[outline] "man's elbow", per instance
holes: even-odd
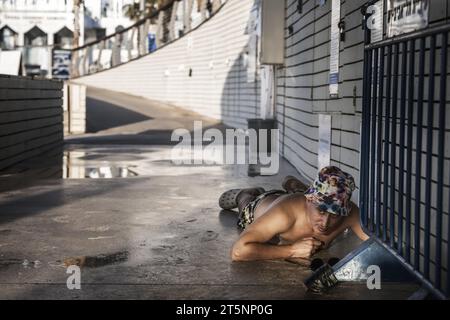
[[[365,232],[361,230],[361,232],[362,233],[358,234],[358,236],[362,241],[366,241],[370,239],[370,236],[365,233]]]

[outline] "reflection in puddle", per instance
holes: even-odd
[[[107,148],[101,148],[79,149],[65,150],[63,158],[63,179],[103,179],[139,177],[160,176],[174,176],[198,174],[222,174],[224,169],[221,165],[214,165],[214,158],[209,158],[208,154],[203,154],[211,164],[206,164],[199,162],[199,164],[194,164],[197,157],[192,153],[189,158],[194,159],[191,164],[174,164],[173,159],[174,155],[171,148],[154,148],[137,147],[134,151],[129,149],[127,153],[118,146],[110,146]],[[184,153],[182,157],[187,157]],[[180,160],[180,158],[175,158],[175,160]]]
[[[203,158],[207,163],[200,161],[199,154],[193,153],[188,155],[184,154],[174,157],[171,147],[151,147],[135,146],[131,149],[121,146],[93,147],[85,148],[77,146],[66,146],[66,150],[50,155],[44,155],[22,163],[15,167],[0,172],[0,191],[7,191],[26,187],[34,184],[38,181],[64,179],[105,179],[161,176],[208,175],[222,175],[230,170],[239,174],[247,171],[246,166],[236,165],[226,167],[215,162],[215,154],[203,153]],[[189,160],[192,164],[186,164]]]
[[[43,265],[42,264],[39,260],[31,261],[30,261],[26,259],[23,260],[19,259],[0,259],[0,268],[3,267],[7,267],[15,265],[19,266],[19,265],[23,267],[24,268],[39,268]]]
[[[23,262],[23,260],[17,259],[0,259],[0,268],[3,267],[14,265],[21,265]]]
[[[132,169],[137,167],[119,163],[112,165],[106,161],[94,161],[96,155],[88,155],[88,157],[84,151],[68,151],[64,153],[63,162],[63,179],[101,179],[124,178],[135,177],[139,175]],[[87,165],[86,160],[90,157],[92,159]],[[100,159],[104,156],[97,155]]]
[[[93,179],[104,178],[108,179],[109,178],[123,178],[137,176],[137,174],[126,167],[116,167],[102,166],[104,167],[96,168],[86,168],[86,173],[85,177],[88,177]]]
[[[76,265],[80,267],[87,267],[92,268],[101,267],[112,264],[124,262],[128,260],[129,252],[127,251],[121,251],[116,253],[108,254],[102,254],[94,256],[85,256],[68,258],[64,260],[64,265],[67,267],[72,265]]]

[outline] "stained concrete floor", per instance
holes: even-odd
[[[167,131],[177,127],[188,127],[194,119],[202,119],[211,125],[221,125],[197,115],[158,105],[158,113],[145,120],[134,115],[137,124],[112,122],[119,127],[105,129],[97,133],[67,138],[63,153],[52,158],[57,162],[39,161],[28,163],[29,170],[20,169],[10,175],[4,174],[0,196],[0,299],[287,299],[378,299],[407,298],[412,288],[393,284],[383,286],[382,290],[369,291],[364,284],[343,283],[325,295],[313,295],[306,292],[303,281],[311,272],[307,268],[284,261],[247,262],[231,263],[229,256],[230,248],[239,235],[235,213],[220,211],[217,202],[220,193],[229,188],[255,186],[279,189],[282,177],[289,174],[299,175],[291,165],[282,160],[279,175],[266,177],[248,177],[246,166],[177,166],[170,162],[171,148],[167,143]],[[322,257],[343,257],[361,242],[350,232],[338,239],[330,249],[321,253]],[[67,276],[64,262],[84,260],[81,276],[81,290],[68,290],[66,284]],[[119,96],[123,108],[147,114],[154,104],[140,98]],[[52,175],[46,179],[26,178],[43,166]],[[101,101],[104,91],[91,89],[90,94]],[[171,116],[161,136],[161,130],[169,112]],[[126,134],[120,130],[120,126],[127,126]],[[116,93],[106,93],[112,100]]]

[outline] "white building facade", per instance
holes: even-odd
[[[90,12],[93,19],[98,22],[101,28],[105,29],[107,35],[111,34],[115,32],[117,27],[121,26],[125,28],[131,25],[134,22],[125,17],[125,11],[124,7],[129,4],[133,4],[134,0],[84,0],[85,6]]]
[[[0,50],[5,51],[17,50],[22,52],[22,66],[23,74],[44,76],[51,77],[52,59],[52,49],[70,49],[73,45],[74,20],[73,5],[73,0],[0,0]],[[133,24],[131,20],[123,16],[125,5],[134,1],[132,0],[86,0],[80,11],[79,17],[80,29],[80,36],[79,45],[101,38],[110,33],[114,32],[117,26],[125,27]]]

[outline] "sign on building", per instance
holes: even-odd
[[[70,50],[55,49],[54,51],[53,49],[52,60],[52,77],[55,79],[60,79],[64,80],[69,79],[70,75],[71,54]]]
[[[429,14],[430,0],[387,0],[387,37],[391,37],[402,34],[422,29],[428,27]]]
[[[340,10],[341,0],[332,0],[331,22],[330,49],[330,58],[329,81],[329,92],[331,97],[337,97],[338,93],[339,71],[339,61],[340,39],[340,32],[339,28],[340,16]]]
[[[367,9],[367,13],[371,14],[367,22],[367,27],[371,30],[371,34],[370,38],[372,44],[373,43],[383,40],[383,22],[384,4],[384,0],[379,0]]]
[[[318,155],[318,168],[320,169],[324,167],[329,166],[331,161],[331,144],[332,122],[331,115],[325,114],[319,114],[319,132]]]

